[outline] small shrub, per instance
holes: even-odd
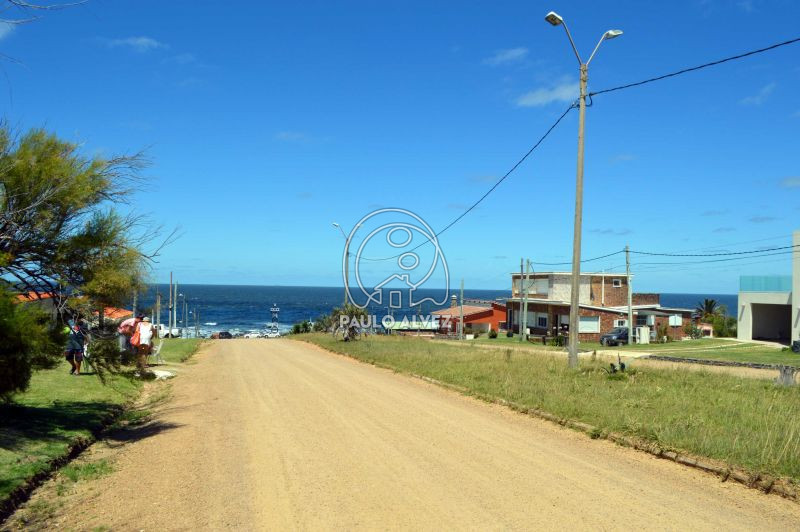
[[[510,330],[506,332],[506,336],[509,338],[512,338],[514,335],[513,331],[510,331]]]
[[[548,345],[553,346],[562,347],[566,345],[566,340],[565,336],[561,335],[559,335],[549,339],[547,343]]]
[[[498,335],[497,331],[493,329],[491,329],[488,334],[488,338],[492,339],[496,339]]]

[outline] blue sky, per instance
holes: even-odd
[[[83,145],[88,155],[146,150],[153,163],[146,173],[151,181],[135,197],[135,207],[166,227],[180,226],[183,237],[165,250],[153,272],[154,281],[166,281],[170,269],[184,283],[341,285],[342,237],[330,222],[349,228],[375,207],[401,207],[417,213],[435,229],[442,228],[511,167],[574,98],[578,67],[563,31],[542,20],[551,8],[567,19],[581,53],[587,56],[605,29],[620,28],[625,35],[603,45],[590,70],[590,89],[597,90],[690,66],[799,36],[800,5],[793,1],[577,2],[273,2],[89,1],[86,5],[44,14],[40,20],[0,32],[0,52],[20,62],[4,61],[0,92],[5,118],[16,128],[43,126]],[[800,228],[800,169],[798,160],[800,45],[639,88],[597,97],[587,114],[583,257],[602,255],[625,247],[647,251],[734,250],[789,244],[790,231]],[[462,278],[472,288],[505,288],[522,255],[543,263],[571,260],[577,111],[564,120],[538,151],[475,210],[439,238],[454,286]],[[637,289],[668,292],[734,293],[740,274],[788,273],[789,258],[778,256],[716,266],[666,267],[634,263]],[[613,268],[625,263],[619,256],[592,264],[592,269]]]

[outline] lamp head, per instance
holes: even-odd
[[[338,223],[334,222],[333,221],[332,226],[338,228],[340,227]]]
[[[546,15],[545,20],[554,26],[557,26],[563,23],[563,18],[555,12],[551,11]]]
[[[603,37],[605,40],[609,40],[617,37],[622,35],[623,31],[621,30],[616,29],[612,30],[609,30],[605,33]]]

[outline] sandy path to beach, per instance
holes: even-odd
[[[115,473],[91,482],[49,525],[84,530],[102,525],[117,530],[460,529],[796,529],[800,520],[800,505],[634,451],[436,387],[421,381],[376,368],[291,340],[228,340],[206,347],[173,383],[173,399],[157,412],[153,433],[120,447],[115,458]]]

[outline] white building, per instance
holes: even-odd
[[[737,335],[740,340],[767,340],[785,343],[800,341],[800,230],[793,233],[792,266],[792,274],[783,276],[744,276],[740,278],[740,289],[738,299],[738,320]]]

